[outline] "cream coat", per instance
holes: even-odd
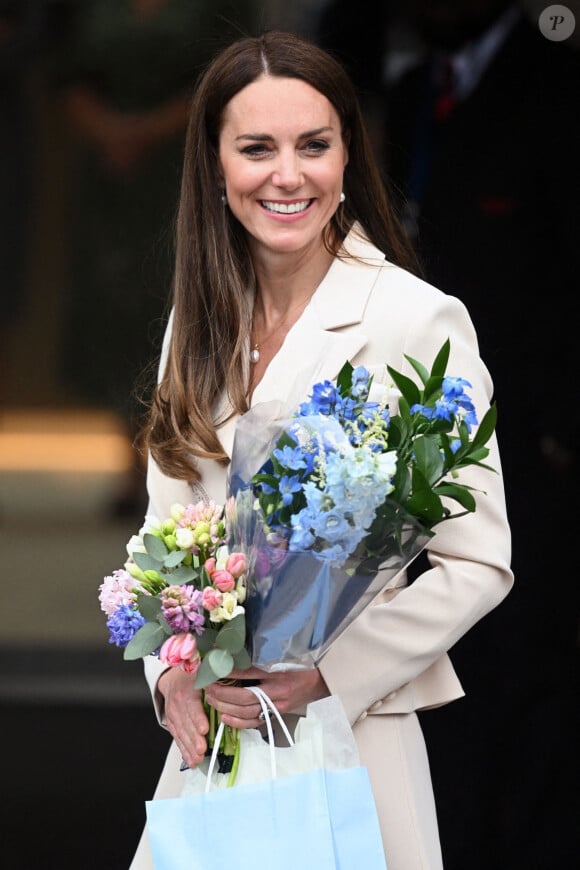
[[[494,438],[488,462],[498,473],[469,469],[460,477],[478,490],[477,513],[441,524],[427,547],[431,568],[406,588],[404,575],[399,575],[369,609],[356,619],[326,654],[318,666],[331,692],[342,699],[364,762],[368,764],[382,827],[389,870],[441,867],[427,760],[414,711],[447,703],[464,694],[446,652],[474,624],[503,600],[511,586],[510,543],[499,456]],[[480,419],[488,406],[492,393],[491,377],[480,359],[474,327],[462,303],[386,261],[383,255],[353,230],[344,244],[350,259],[336,259],[254,392],[252,404],[286,397],[290,408],[306,398],[313,383],[335,378],[346,359],[373,372],[375,384],[388,384],[385,362],[414,377],[404,353],[430,365],[446,337],[451,339],[450,374],[467,378]],[[169,479],[151,461],[148,474],[151,514],[165,518],[174,502],[186,503],[204,496],[224,501],[227,471],[214,463],[200,462],[201,484],[194,489],[183,482]],[[158,798],[180,793],[179,756],[173,743],[156,792]],[[159,721],[163,722],[162,700],[155,686],[163,665],[151,657],[145,663]],[[235,418],[219,431],[224,447],[231,455]],[[151,867],[143,842],[131,870]]]

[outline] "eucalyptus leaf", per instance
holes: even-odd
[[[197,571],[190,567],[182,565],[181,566],[172,571],[170,575],[166,578],[171,585],[182,585],[191,581],[194,580],[197,575]]]
[[[239,670],[243,670],[247,669],[251,667],[252,661],[250,656],[246,648],[244,646],[239,652],[234,655],[234,667]]]
[[[145,657],[157,650],[168,636],[162,627],[157,623],[147,622],[140,628],[126,646],[124,652],[124,660],[134,660]]]
[[[201,654],[204,654],[213,648],[218,632],[212,628],[206,628],[202,635],[196,637],[197,648]]]
[[[232,655],[227,650],[215,648],[209,652],[206,657],[213,671],[216,675],[218,679],[222,679],[228,676],[234,668],[234,660]]]
[[[203,689],[208,685],[216,681],[217,677],[211,666],[210,662],[207,656],[201,660],[202,661],[195,677],[194,686],[197,689]]]
[[[203,658],[195,678],[194,685],[196,689],[204,688],[211,683],[228,676],[234,667],[234,659],[228,652],[221,650],[213,649]]]
[[[143,543],[148,554],[154,558],[162,562],[168,554],[168,550],[164,542],[156,536],[150,533],[146,533],[143,537]]]
[[[163,562],[154,558],[147,553],[136,552],[132,554],[133,560],[142,571],[151,570],[160,571],[163,565]]]
[[[138,598],[137,603],[139,611],[144,618],[150,621],[156,621],[158,616],[162,609],[161,601],[158,597],[150,595],[139,595]]]
[[[181,564],[186,556],[188,551],[180,550],[176,550],[171,552],[164,558],[163,563],[166,568],[174,568]]]
[[[240,614],[230,621],[225,623],[217,635],[215,642],[216,647],[220,649],[225,650],[232,654],[238,653],[244,646],[246,637],[245,620],[245,615]]]

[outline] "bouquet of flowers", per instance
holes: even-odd
[[[345,363],[335,384],[327,381],[314,385],[310,398],[292,416],[277,422],[274,437],[263,438],[272,409],[258,405],[238,421],[230,477],[230,490],[234,500],[230,544],[247,553],[251,575],[246,606],[252,663],[265,669],[314,666],[335,639],[396,575],[409,565],[430,539],[434,525],[477,509],[471,488],[457,479],[458,470],[473,464],[488,468],[483,462],[490,450],[485,446],[496,426],[496,406],[492,406],[478,425],[476,410],[465,388],[471,386],[466,380],[446,374],[451,344],[446,340],[429,370],[412,357],[406,357],[420,379],[421,386],[387,365],[393,384],[382,402],[370,401],[372,379],[366,369]],[[460,510],[453,513],[449,504],[454,502]]]
[[[109,642],[124,649],[124,659],[134,660],[154,653],[167,665],[178,667],[195,676],[195,688],[203,688],[215,680],[227,677],[233,668],[248,668],[250,660],[246,647],[246,633],[244,603],[246,596],[246,558],[242,552],[229,552],[226,543],[226,525],[223,507],[211,502],[207,505],[202,502],[185,506],[177,504],[172,507],[170,517],[162,521],[149,517],[138,535],[133,536],[127,545],[128,559],[123,567],[105,578],[99,589],[100,608],[108,615],[107,624],[110,634]],[[231,759],[235,754],[237,735],[234,729],[225,728],[221,754]],[[211,726],[207,742],[211,749],[219,723],[214,708],[207,707]],[[222,771],[227,766],[222,756]]]

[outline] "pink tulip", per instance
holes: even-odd
[[[203,590],[203,595],[202,602],[205,609],[209,611],[213,610],[220,606],[222,602],[222,595],[216,588],[207,586]]]
[[[211,557],[206,560],[204,565],[205,569],[210,576],[211,577],[216,567],[216,559],[213,557]]]
[[[171,666],[179,667],[188,673],[195,673],[199,667],[201,659],[197,647],[195,638],[189,633],[182,633],[169,637],[163,644],[159,653],[159,657],[161,661]]]
[[[220,592],[230,592],[235,586],[235,579],[229,571],[224,569],[216,569],[211,576],[212,582]]]
[[[237,580],[246,570],[246,556],[242,553],[236,552],[229,555],[226,564],[226,570],[230,572],[233,577]]]

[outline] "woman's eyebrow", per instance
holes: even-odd
[[[274,140],[273,136],[269,134],[257,133],[244,133],[236,137],[234,141],[247,140],[265,142]],[[332,132],[333,127],[326,126],[300,133],[297,138],[302,139],[320,135],[326,132]]]

